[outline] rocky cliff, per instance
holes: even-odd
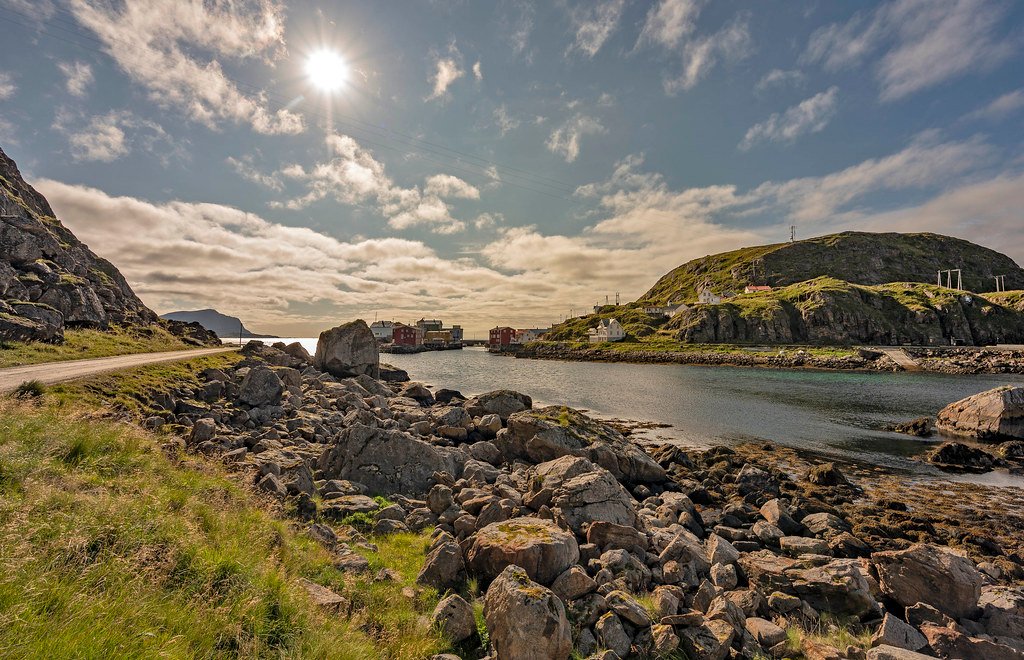
[[[1006,255],[961,239],[929,233],[879,233],[845,232],[795,242],[745,248],[692,260],[669,272],[639,299],[643,302],[663,303],[695,299],[699,289],[706,286],[717,292],[732,291],[741,293],[746,285],[785,286],[821,277],[829,277],[856,284],[877,285],[893,282],[935,283],[938,270],[961,269],[965,289],[976,292],[995,291],[995,275],[1005,275],[1006,290],[1024,289],[1024,270]]]
[[[787,343],[913,345],[948,345],[953,340],[974,345],[1024,342],[1024,314],[980,296],[924,284],[896,283],[879,286],[861,286],[829,278],[820,278],[764,293],[740,296],[717,305],[696,305],[674,316],[665,327],[674,330],[679,341],[699,343]]]
[[[62,341],[64,327],[106,328],[112,324],[147,324],[157,321],[156,314],[147,308],[135,294],[119,271],[109,262],[97,256],[60,223],[44,197],[24,181],[15,163],[0,149],[0,339],[51,341]]]
[[[213,309],[204,309],[192,311],[179,311],[163,314],[159,317],[167,321],[178,321],[186,323],[196,323],[221,337],[228,338],[276,338],[275,336],[254,333],[244,326],[239,318],[223,314]]]

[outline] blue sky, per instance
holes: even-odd
[[[496,324],[543,326],[617,292],[633,300],[669,268],[706,253],[786,239],[793,223],[802,237],[849,229],[941,232],[1000,249],[1024,263],[1024,133],[1024,3],[992,0],[898,0],[877,3],[590,0],[548,2],[443,0],[312,3],[280,0],[0,0],[0,143],[78,236],[120,268],[146,303],[158,311],[215,306],[261,331],[307,335],[346,319],[443,317],[478,334]],[[310,55],[326,50],[345,61],[346,83],[332,94],[317,87],[306,73]]]

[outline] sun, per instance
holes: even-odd
[[[339,53],[328,49],[322,49],[313,52],[308,57],[305,64],[305,71],[308,78],[315,87],[326,93],[336,92],[344,86],[348,79],[349,67]]]

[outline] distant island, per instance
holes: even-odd
[[[246,329],[239,318],[223,314],[213,309],[203,309],[192,311],[177,311],[161,315],[162,319],[169,320],[198,323],[208,330],[215,332],[221,339],[242,338],[278,338],[274,335],[258,334]]]

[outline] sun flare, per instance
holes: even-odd
[[[310,54],[306,60],[305,69],[307,77],[314,86],[320,90],[328,93],[335,92],[342,88],[347,81],[349,70],[348,65],[338,52],[326,49],[321,49]]]

